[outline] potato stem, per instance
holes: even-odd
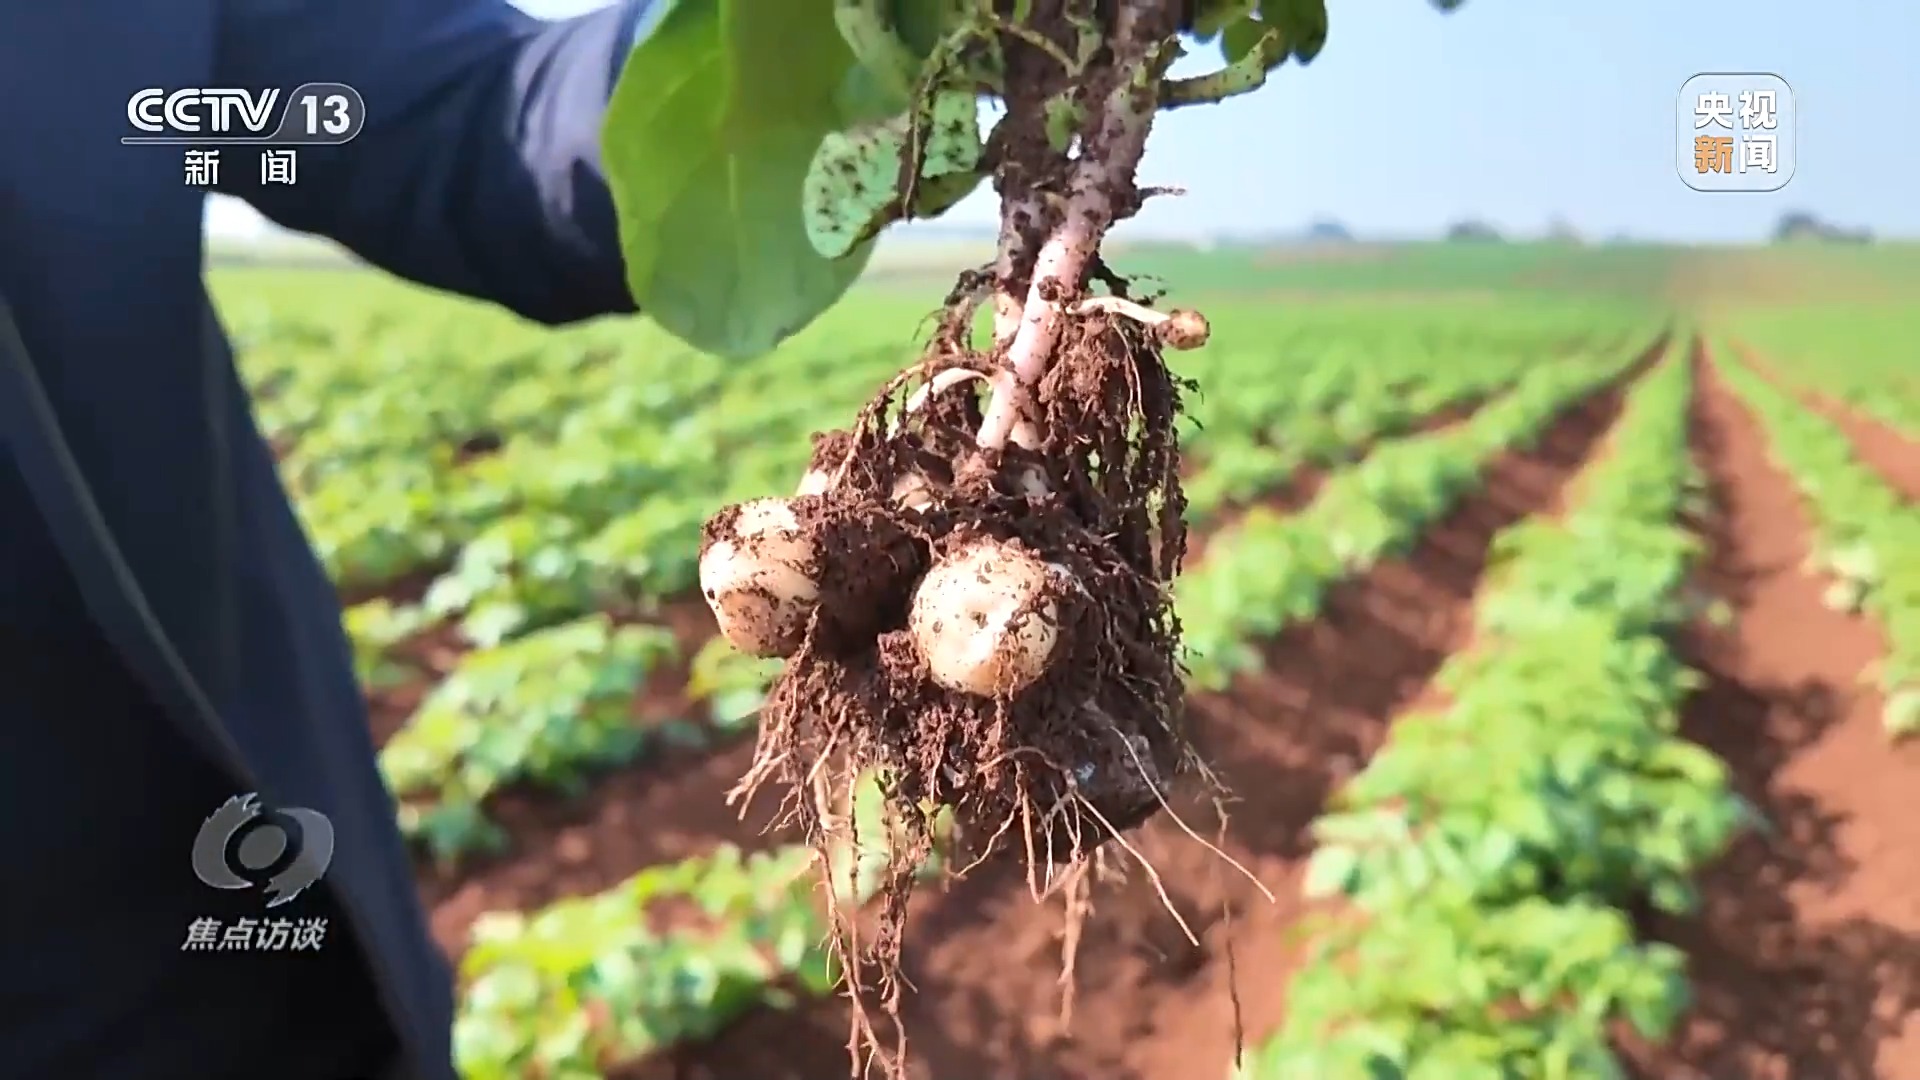
[[[1050,365],[1069,312],[1050,296],[1078,292],[1108,230],[1124,215],[1133,212],[1134,180],[1154,118],[1166,41],[1157,30],[1169,21],[1161,17],[1170,0],[1123,0],[1118,6],[1112,40],[1118,78],[1099,109],[1089,116],[1081,154],[1075,162],[1063,216],[1035,257],[1028,293],[1007,347],[1007,368],[997,376],[976,441],[984,449],[1003,449],[1027,412],[1025,402]],[[1009,260],[1004,245],[1019,231],[1008,224],[1022,208],[1012,199],[1003,203],[1002,270]],[[1003,314],[996,303],[996,332],[1001,330],[1011,313]]]

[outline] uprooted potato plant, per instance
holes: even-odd
[[[1087,861],[1166,806],[1170,784],[1204,772],[1183,734],[1183,678],[1170,589],[1186,548],[1177,428],[1185,389],[1162,354],[1205,344],[1210,328],[1198,312],[1144,307],[1099,257],[1102,239],[1152,195],[1135,178],[1156,114],[1253,91],[1285,60],[1310,61],[1327,34],[1324,0],[680,0],[636,52],[610,112],[605,143],[636,301],[660,324],[695,345],[730,356],[760,353],[810,321],[859,275],[876,236],[893,221],[937,215],[990,181],[1002,207],[996,260],[961,274],[921,360],[880,389],[845,429],[819,434],[797,493],[726,507],[705,525],[699,580],[725,639],[744,652],[787,660],[763,713],[756,756],[735,797],[775,784],[823,854],[848,841],[850,789],[858,776],[878,776],[893,817],[894,863],[879,893],[875,939],[856,951],[858,917],[837,912],[837,946],[850,982],[866,971],[890,1012],[899,1000],[898,959],[913,871],[935,844],[935,814],[950,811],[968,860],[1018,859],[1036,895],[1084,881]],[[1177,79],[1168,70],[1195,43],[1218,42],[1225,63],[1213,73]],[[900,1068],[856,1006],[852,1048],[857,1072],[874,1053]],[[991,311],[991,341],[977,344],[974,325],[982,306]],[[982,130],[982,99],[1002,106],[990,130]]]

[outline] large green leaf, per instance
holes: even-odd
[[[829,308],[860,275],[872,251],[867,244],[838,259],[823,258],[808,241],[801,215],[802,181],[821,137],[844,125],[839,92],[855,62],[833,22],[833,0],[784,0],[776,5],[737,0],[679,0],[629,59],[610,102],[603,132],[605,166],[617,211],[630,291],[639,307],[663,328],[696,348],[729,357],[750,357],[770,350]]]

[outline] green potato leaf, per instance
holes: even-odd
[[[867,244],[888,225],[905,218],[938,216],[974,190],[983,176],[978,170],[984,150],[979,129],[976,99],[969,90],[942,91],[927,102],[918,126],[911,113],[826,136],[812,158],[803,187],[802,214],[809,240],[820,253],[834,259]],[[916,182],[911,193],[903,188],[917,139],[924,139]]]
[[[836,260],[822,256],[808,239],[801,214],[801,187],[821,138],[844,126],[844,89],[855,63],[835,24],[832,0],[788,0],[772,5],[736,0],[679,0],[630,56],[613,94],[603,126],[604,161],[618,218],[630,292],[638,306],[663,329],[696,348],[733,359],[760,355],[812,322],[859,277],[872,251],[869,243]]]

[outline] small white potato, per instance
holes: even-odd
[[[701,553],[699,568],[700,587],[727,642],[742,652],[759,657],[785,657],[797,650],[804,637],[806,625],[819,598],[819,582],[813,575],[818,556],[786,499],[764,498],[742,504],[729,535],[718,538]]]
[[[1014,546],[983,539],[937,561],[917,586],[909,616],[909,628],[935,682],[951,690],[990,697],[1006,697],[1030,686],[1044,675],[1058,645],[1060,611],[1050,594],[1057,594],[1059,583],[1078,584],[1066,568],[1046,562]]]

